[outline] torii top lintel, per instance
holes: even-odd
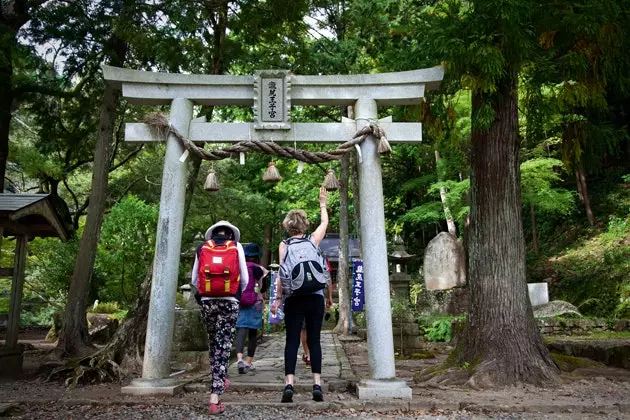
[[[351,105],[359,98],[372,98],[380,106],[417,104],[423,99],[425,90],[438,89],[445,70],[440,66],[430,68],[410,71],[373,74],[306,76],[290,75],[291,103],[295,105]],[[103,65],[104,78],[109,82],[120,86],[124,97],[131,103],[149,105],[166,105],[176,98],[187,98],[200,105],[253,105],[255,76],[209,75],[168,73],[133,70]]]

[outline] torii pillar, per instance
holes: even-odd
[[[292,143],[341,143],[351,139],[358,129],[376,121],[387,133],[389,143],[422,141],[422,128],[420,123],[392,123],[390,117],[378,121],[377,106],[420,104],[426,89],[437,89],[444,75],[441,67],[395,73],[327,76],[297,76],[283,70],[258,71],[255,76],[187,75],[138,71],[104,66],[104,78],[122,89],[123,96],[131,103],[150,105],[171,105],[171,124],[192,142],[212,142],[267,141]],[[370,136],[360,146],[362,162],[359,166],[361,213],[361,241],[364,270],[369,364],[372,376],[358,385],[358,396],[362,399],[393,398],[411,399],[411,388],[402,380],[396,378],[391,313],[380,157],[374,137]],[[183,149],[172,135],[168,137],[160,205],[160,212],[154,263],[154,271],[142,378],[122,391],[138,394],[176,393],[179,388],[169,377],[179,256],[183,218],[183,197],[185,185],[185,157]],[[338,123],[291,123],[290,116],[291,105],[307,105],[354,106],[356,120],[344,119]],[[192,105],[253,105],[256,123],[206,123],[204,119],[192,120]],[[124,140],[135,142],[164,141],[156,137],[148,124],[127,123]]]

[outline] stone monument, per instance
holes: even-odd
[[[427,290],[447,290],[456,287],[460,287],[466,285],[465,260],[465,255],[463,247],[456,237],[447,232],[441,232],[429,242],[425,252],[423,268],[424,280]]]

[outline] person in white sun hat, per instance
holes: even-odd
[[[195,295],[201,307],[202,318],[208,335],[209,360],[211,373],[209,414],[221,414],[225,409],[219,398],[229,386],[228,368],[230,355],[239,309],[239,299],[249,280],[244,250],[240,242],[240,232],[237,227],[226,221],[220,221],[211,226],[205,233],[205,241],[196,250],[191,282],[198,289]]]

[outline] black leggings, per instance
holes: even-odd
[[[236,349],[237,353],[243,353],[245,342],[246,335],[248,337],[248,341],[247,356],[253,358],[254,356],[257,344],[257,329],[249,328],[237,328]]]
[[[295,374],[298,350],[300,343],[300,335],[303,321],[305,321],[307,336],[307,343],[310,351],[311,365],[311,369],[313,373],[321,374],[322,360],[322,354],[320,342],[320,334],[324,312],[324,299],[322,295],[316,294],[309,294],[307,295],[298,295],[287,298],[284,306],[286,334],[285,357],[285,375],[291,374]]]

